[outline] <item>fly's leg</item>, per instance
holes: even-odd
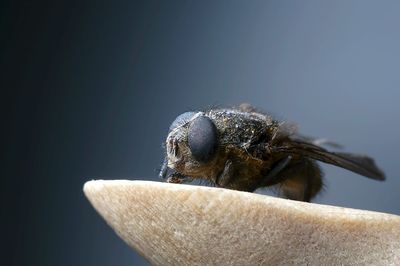
[[[258,187],[271,186],[277,184],[283,181],[286,177],[280,174],[289,164],[292,160],[292,156],[290,155],[282,159],[275,164],[271,169],[267,175],[257,184],[257,189]]]
[[[276,163],[275,164],[266,176],[262,177],[259,181],[253,178],[242,178],[249,174],[240,172],[241,166],[233,163],[230,159],[226,160],[224,168],[215,181],[216,185],[220,187],[238,190],[251,192],[255,191],[258,187],[270,186],[275,185],[283,181],[286,177],[278,174],[282,171],[291,163],[292,157],[288,156],[281,160]]]
[[[227,187],[228,184],[231,183],[233,176],[234,178],[234,173],[233,164],[231,160],[227,160],[225,163],[225,164],[224,168],[222,172],[217,178],[215,182],[217,186],[222,187]]]
[[[254,182],[249,182],[249,179],[245,178],[242,178],[246,175],[240,172],[241,166],[241,165],[236,162],[235,163],[229,159],[227,160],[226,160],[224,168],[215,181],[215,184],[220,187],[235,190],[252,192],[253,191],[251,185]]]

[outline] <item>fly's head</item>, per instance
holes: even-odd
[[[186,112],[177,117],[170,127],[170,130],[166,140],[166,162],[168,168],[184,176],[196,177],[207,176],[207,170],[216,159],[218,151],[218,131],[213,121],[202,112]]]

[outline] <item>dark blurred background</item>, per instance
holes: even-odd
[[[96,1],[2,2],[0,11],[1,39],[0,49],[3,127],[1,189],[2,251],[10,262],[6,265],[146,265],[146,261],[123,243],[92,208],[82,193],[82,185],[89,179],[156,179],[163,154],[161,144],[173,119],[182,112],[217,105],[226,106],[249,102],[283,119],[299,123],[304,134],[329,138],[345,145],[347,151],[370,154],[387,173],[387,181],[382,183],[365,178],[345,170],[325,165],[327,190],[314,202],[400,214],[399,140],[400,128],[398,124],[400,88],[400,1],[269,1],[136,1],[116,2]]]

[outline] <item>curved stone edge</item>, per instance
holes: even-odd
[[[86,182],[84,192],[92,204],[119,236],[139,252],[152,263],[161,265],[186,264],[267,264],[272,265],[337,263],[344,264],[393,264],[400,261],[400,217],[395,215],[333,206],[293,201],[262,195],[216,188],[143,181],[114,180],[108,181],[99,180]]]

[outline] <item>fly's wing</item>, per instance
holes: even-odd
[[[307,142],[313,144],[317,146],[328,146],[332,148],[339,149],[343,149],[343,146],[340,144],[325,138],[316,138],[308,136],[304,136],[299,134],[295,134],[292,138],[293,139],[295,138],[304,142]]]
[[[377,167],[373,159],[367,156],[353,154],[340,152],[331,152],[319,146],[300,138],[292,137],[294,138],[289,138],[289,140],[278,146],[273,148],[273,151],[285,154],[294,154],[308,157],[319,161],[337,166],[346,169],[364,176],[370,178],[377,180],[385,180],[385,176],[383,172]]]

